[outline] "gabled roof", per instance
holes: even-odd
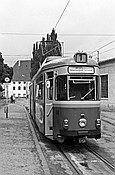
[[[18,60],[13,67],[13,74],[14,72],[13,76],[12,81],[30,81],[30,72],[31,66],[30,68],[31,64],[31,60]]]

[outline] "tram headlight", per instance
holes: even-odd
[[[80,127],[82,128],[86,127],[87,121],[85,118],[83,118],[79,119],[79,123],[78,121]]]
[[[68,119],[64,119],[63,122],[63,127],[66,131],[67,130],[69,126],[69,122]]]
[[[97,129],[99,129],[101,126],[101,119],[97,119],[95,123]]]

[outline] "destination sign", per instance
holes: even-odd
[[[69,73],[80,73],[93,74],[94,72],[94,68],[93,67],[83,66],[70,66],[68,70],[69,70]]]

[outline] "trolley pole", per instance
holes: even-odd
[[[5,78],[6,86],[6,101],[4,109],[4,113],[6,114],[6,118],[8,118],[8,82],[10,81],[9,77],[7,77]]]

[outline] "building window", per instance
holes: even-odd
[[[18,94],[18,97],[21,97],[21,94]]]
[[[15,84],[15,82],[12,83]]]
[[[18,90],[21,90],[21,86],[18,86]]]
[[[13,86],[13,90],[15,90],[15,86]]]
[[[23,90],[26,90],[26,86],[25,87],[24,85]]]
[[[101,98],[108,98],[108,75],[101,75]]]
[[[17,83],[21,84],[21,82],[19,82]]]
[[[23,83],[26,84],[26,82]]]

